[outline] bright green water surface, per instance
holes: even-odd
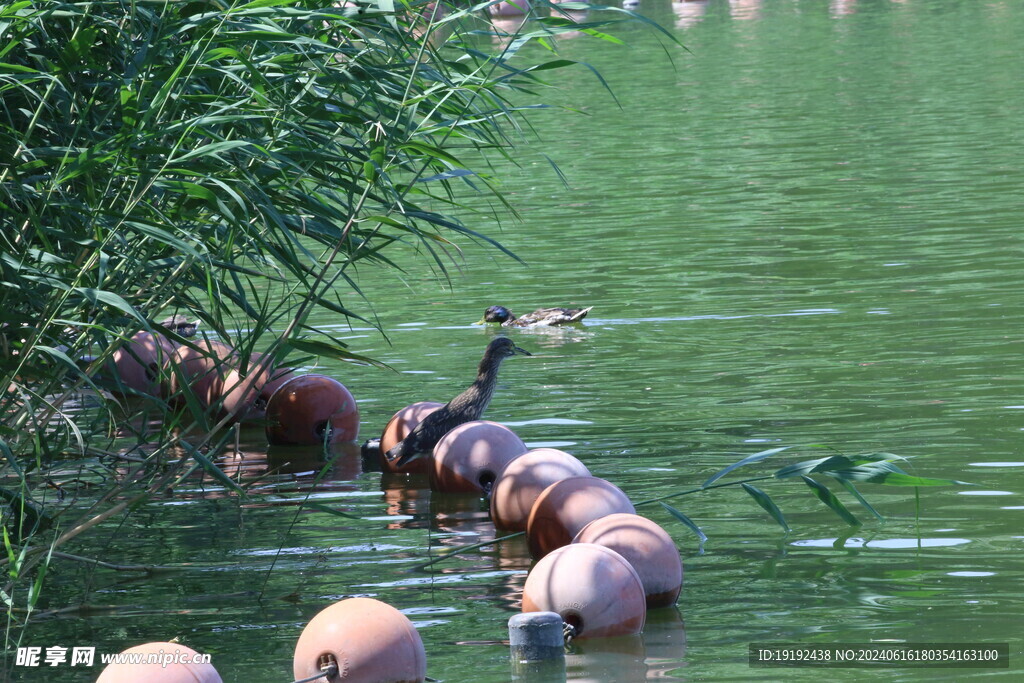
[[[621,109],[583,68],[558,78],[557,98],[588,113],[545,112],[535,119],[543,143],[523,150],[522,169],[500,170],[523,222],[469,221],[526,259],[527,267],[474,245],[448,288],[430,275],[423,259],[407,259],[408,276],[362,271],[359,279],[391,341],[370,330],[337,328],[356,351],[382,359],[401,372],[328,364],[317,369],[344,381],[360,402],[364,439],[378,434],[391,413],[414,400],[446,400],[468,383],[492,331],[470,325],[490,303],[526,312],[542,305],[594,305],[581,328],[510,332],[535,357],[509,359],[487,417],[510,425],[530,445],[565,449],[638,500],[685,490],[743,456],[780,445],[794,448],[746,471],[751,476],[827,453],[807,446],[821,443],[848,454],[885,450],[909,457],[912,473],[974,481],[976,487],[922,489],[919,519],[912,490],[864,485],[862,491],[888,521],[880,523],[844,493],[840,495],[865,525],[850,528],[794,481],[764,483],[794,528],[788,536],[741,490],[725,489],[674,500],[710,537],[702,553],[693,535],[660,508],[642,508],[676,537],[687,573],[678,609],[653,612],[643,640],[590,645],[568,659],[570,680],[864,679],[865,670],[752,670],[746,660],[750,642],[860,643],[877,640],[1010,643],[1010,670],[892,669],[880,674],[891,680],[955,680],[974,674],[1009,680],[1024,671],[1024,452],[1022,245],[1024,106],[1024,5],[1014,0],[796,0],[669,2],[645,0],[638,11],[671,28],[689,53],[642,29],[626,29],[627,49],[587,40],[563,40],[564,55],[595,64],[609,80]],[[476,498],[431,495],[424,479],[384,479],[351,454],[339,460],[310,498],[366,518],[359,522],[279,503],[310,491],[314,462],[292,464],[292,485],[268,478],[266,492],[241,505],[209,481],[188,500],[153,500],[126,521],[94,532],[75,552],[116,562],[186,566],[186,571],[136,580],[58,563],[44,609],[58,609],[87,590],[92,611],[35,624],[26,645],[96,645],[103,653],[174,636],[212,658],[226,681],[290,682],[292,648],[304,624],[329,602],[356,595],[379,597],[405,611],[427,645],[429,676],[447,681],[508,681],[507,619],[517,608],[529,561],[522,542],[504,543],[417,572],[409,568],[446,549],[495,537],[483,503]],[[267,450],[257,431],[240,466],[247,477],[296,457]],[[560,163],[570,187],[559,185],[541,151]],[[58,671],[71,680],[88,676],[65,666]]]

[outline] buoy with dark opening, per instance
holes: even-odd
[[[607,637],[640,633],[644,625],[646,610],[643,587],[639,577],[633,568],[622,556],[610,549],[595,544],[577,543],[556,549],[537,562],[527,577],[523,591],[522,612],[546,611],[557,612],[566,623],[573,626],[577,638]]]
[[[274,445],[311,445],[355,440],[358,436],[359,414],[355,399],[345,386],[330,377],[312,374],[295,377],[281,385],[270,398],[266,412],[266,434],[269,442]]]
[[[148,396],[162,396],[161,375],[176,347],[174,343],[162,335],[141,331],[132,336],[130,340],[112,354],[112,360],[117,378],[122,386]]]
[[[480,420],[462,424],[448,432],[438,441],[433,452],[433,465],[430,475],[431,488],[438,491],[476,493],[489,492],[498,476],[505,467],[528,450],[525,444],[511,429],[495,422]]]
[[[392,606],[372,598],[350,598],[335,603],[324,609],[310,620],[297,642],[293,660],[293,679],[305,679],[321,673],[323,667],[333,664],[337,669],[336,675],[321,679],[334,683],[351,683],[397,681],[424,681],[426,677],[426,656],[421,638],[408,618]]]

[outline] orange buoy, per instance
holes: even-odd
[[[438,491],[475,493],[488,491],[504,467],[528,450],[523,441],[509,428],[491,421],[477,420],[462,424],[445,434],[436,444],[433,451],[433,467],[430,471],[431,488]]]
[[[390,605],[371,598],[350,598],[334,603],[317,614],[306,626],[297,642],[293,660],[293,678],[304,679],[320,674],[322,665],[332,662],[338,667],[338,674],[324,679],[330,682],[346,681],[346,683],[404,681],[424,681],[426,677],[426,655],[420,636],[407,617]]]
[[[288,367],[280,367],[273,370],[269,375],[266,382],[261,386],[255,403],[253,409],[255,414],[254,419],[265,419],[266,409],[270,399],[276,390],[295,377],[296,377],[294,370]],[[263,416],[259,416],[261,412]]]
[[[576,629],[576,637],[583,638],[639,634],[644,625],[646,609],[643,587],[639,577],[628,561],[611,549],[594,544],[578,543],[556,549],[537,562],[527,577],[523,590],[522,612],[547,611],[556,612]]]
[[[635,513],[635,509],[625,494],[617,487],[606,480],[594,477],[571,477],[554,483],[542,491],[533,506],[527,521],[527,537],[531,554],[536,558],[540,558],[557,548],[569,544],[582,528],[592,521],[610,514],[621,512]]]
[[[96,683],[138,683],[142,681],[149,683],[221,683],[222,679],[211,663],[201,661],[210,658],[180,644],[168,642],[152,642],[128,648],[121,653],[139,661],[129,662],[113,662],[107,665],[100,674]]]
[[[144,331],[140,331],[131,337],[130,340],[112,354],[115,373],[123,386],[148,396],[161,396],[160,374],[162,370],[175,350],[177,346],[164,336]]]
[[[655,522],[635,514],[616,513],[595,520],[586,525],[574,538],[573,543],[593,543],[614,550],[626,559],[635,569],[643,584],[648,608],[664,607],[675,604],[681,590],[683,578],[683,570],[678,550],[669,534]]]
[[[325,442],[351,441],[358,437],[359,415],[355,399],[345,386],[332,378],[321,375],[312,374],[292,378],[277,389],[269,400],[266,411],[266,433],[269,443],[276,445],[313,445]]]
[[[399,468],[389,461],[385,454],[405,438],[417,424],[421,422],[426,416],[445,405],[438,402],[424,401],[412,404],[395,413],[385,427],[381,437],[379,446],[381,467],[384,472],[401,473],[427,473],[429,462],[429,458],[418,458],[409,462],[404,467]]]
[[[490,510],[492,519],[497,527],[516,531],[525,530],[530,511],[542,491],[555,482],[571,477],[590,476],[588,468],[580,461],[568,453],[552,448],[540,448],[529,451],[510,462],[499,475],[492,488]]]
[[[198,400],[202,407],[207,408],[220,400],[224,391],[224,380],[228,372],[237,366],[238,361],[236,351],[230,346],[218,341],[204,339],[197,342],[198,349],[185,346],[179,346],[169,358],[169,394],[171,398],[184,399],[183,392],[188,391]]]
[[[274,368],[272,357],[257,353],[253,353],[245,373],[239,368],[228,371],[225,376],[222,409],[222,415],[230,415],[234,420],[245,421],[258,421],[266,418],[266,406],[274,391],[295,376],[291,368]]]

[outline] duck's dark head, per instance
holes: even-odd
[[[517,355],[524,355],[529,356],[533,354],[515,345],[513,341],[507,337],[497,337],[489,344],[485,353],[485,357],[492,358],[502,358]]]
[[[503,306],[497,305],[487,308],[482,319],[476,324],[491,323],[504,323],[514,318],[511,312]]]
[[[159,325],[183,337],[190,337],[195,335],[199,322],[198,320],[193,321],[189,321],[188,318],[182,315],[173,315],[161,321]]]

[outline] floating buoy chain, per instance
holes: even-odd
[[[300,680],[293,681],[293,683],[310,683],[319,679],[335,676],[339,670],[337,662],[333,654],[325,654],[320,657],[320,673]]]

